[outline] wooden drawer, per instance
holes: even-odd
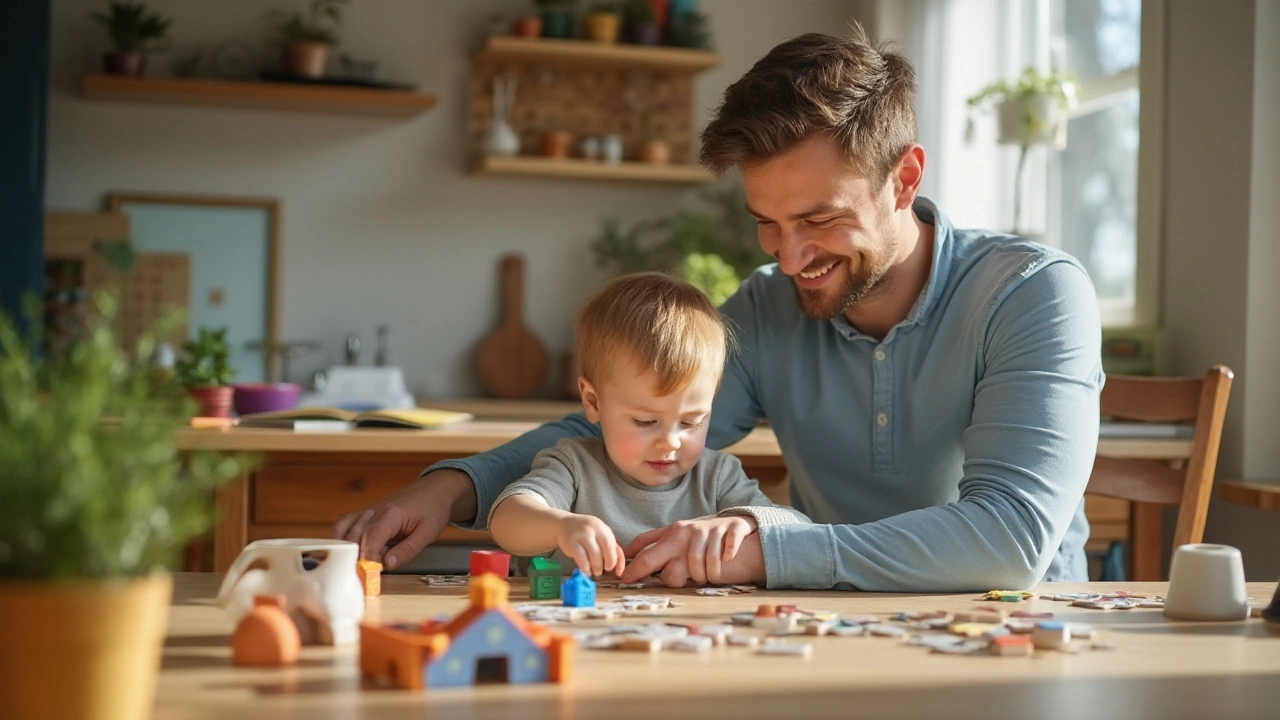
[[[252,495],[253,522],[261,524],[331,524],[344,514],[361,510],[391,495],[415,481],[423,469],[423,465],[351,465],[341,464],[319,465],[281,464],[264,466],[254,475]]]

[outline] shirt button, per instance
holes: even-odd
[[[880,413],[876,419],[877,424],[882,427],[886,426],[888,422],[888,418],[886,414]]]
[[[874,354],[876,361],[883,361],[886,357],[886,353],[882,350],[877,349]]]

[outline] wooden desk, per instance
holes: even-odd
[[[815,643],[811,659],[759,656],[744,648],[714,648],[704,655],[666,652],[653,655],[577,648],[572,681],[566,685],[487,686],[417,692],[371,686],[360,679],[357,648],[305,647],[297,668],[245,669],[230,666],[230,621],[213,603],[220,575],[179,573],[158,686],[155,720],[330,718],[557,718],[626,720],[787,718],[946,718],[1033,718],[1040,720],[1107,718],[1274,718],[1280,703],[1280,636],[1258,619],[1232,623],[1167,622],[1158,610],[1095,611],[1039,599],[1005,607],[1054,612],[1057,620],[1090,623],[1114,650],[1092,650],[1074,654],[1044,652],[1033,658],[941,655],[888,638],[797,638]],[[976,594],[923,596],[829,592],[762,592],[730,597],[700,597],[687,590],[670,590],[684,605],[662,620],[706,623],[767,603],[791,603],[803,608],[886,616],[902,610],[974,609]],[[368,618],[386,621],[456,613],[465,606],[464,588],[427,588],[413,576],[383,576],[383,596],[369,601]],[[1120,589],[1109,584],[1046,584],[1037,590]],[[1275,583],[1250,583],[1248,592],[1256,601],[1270,599]],[[1129,583],[1123,590],[1162,594],[1166,585]],[[526,593],[524,581],[514,580],[511,595],[517,603]],[[623,593],[602,588],[599,599],[611,599]]]
[[[442,460],[467,456],[495,448],[538,426],[536,421],[476,421],[434,430],[388,430],[366,429],[332,433],[300,433],[281,429],[182,430],[177,437],[178,448],[185,450],[205,449],[262,453],[263,461],[257,471],[216,490],[217,518],[213,533],[212,569],[225,572],[248,541],[280,537],[328,537],[332,523],[345,513],[360,510],[412,483],[426,467]],[[766,428],[759,428],[727,450],[740,458],[746,471],[775,502],[789,503],[786,470],[775,436]],[[438,542],[460,544],[492,544],[487,532],[468,532],[448,527]],[[203,560],[188,565],[204,565]]]
[[[218,517],[213,536],[212,568],[224,572],[248,541],[277,537],[327,537],[332,523],[345,513],[363,509],[414,481],[422,470],[437,461],[485,452],[537,427],[538,421],[476,421],[434,430],[363,430],[333,433],[300,433],[279,429],[183,430],[176,439],[183,450],[202,448],[227,451],[250,451],[263,453],[263,465],[254,473],[216,491]],[[727,450],[740,458],[748,475],[758,480],[765,493],[777,503],[790,503],[786,469],[776,438],[770,428],[761,426]],[[1117,539],[1129,539],[1139,532],[1159,535],[1159,513],[1132,508],[1124,501],[1090,497],[1090,520],[1095,522],[1094,542],[1103,545]],[[1190,439],[1127,439],[1105,438],[1099,441],[1099,454],[1120,457],[1163,460],[1186,458],[1190,451]],[[439,541],[445,543],[490,544],[488,533],[471,533],[448,527]],[[1156,557],[1153,571],[1135,577],[1159,578],[1161,560]],[[1134,569],[1153,566],[1149,559],[1135,558]]]

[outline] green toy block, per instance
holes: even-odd
[[[544,557],[536,557],[531,560],[529,572],[530,599],[555,599],[561,596],[561,581],[562,569],[559,563]]]

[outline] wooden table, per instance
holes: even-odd
[[[1220,496],[1227,501],[1263,510],[1280,511],[1280,481],[1258,481],[1220,480],[1218,484]]]
[[[225,571],[250,540],[281,537],[328,537],[331,526],[341,515],[368,507],[413,482],[425,468],[441,460],[463,457],[490,450],[540,425],[532,421],[475,421],[433,430],[363,429],[344,432],[304,433],[278,429],[182,430],[176,439],[180,450],[248,451],[262,454],[262,463],[256,471],[216,490],[217,517],[212,540],[212,570]],[[776,502],[789,503],[786,468],[774,434],[766,428],[759,428],[727,450],[740,458],[746,470]],[[445,544],[492,545],[488,532],[469,532],[449,527],[438,541]],[[203,559],[187,564],[201,566]]]
[[[377,687],[360,679],[357,648],[305,647],[298,667],[283,669],[242,669],[229,664],[231,623],[213,603],[220,575],[179,573],[158,688],[155,720],[326,718],[608,718],[612,720],[850,718],[1032,718],[1036,720],[1090,720],[1106,718],[1275,718],[1280,704],[1280,635],[1259,619],[1230,623],[1171,622],[1157,610],[1097,611],[1039,599],[1003,607],[1055,613],[1055,619],[1091,624],[1113,649],[1076,653],[1042,652],[1033,658],[941,655],[888,638],[796,638],[815,642],[811,659],[759,656],[744,648],[714,648],[706,654],[661,653],[656,655],[577,649],[572,681],[566,685],[487,686],[418,692]],[[664,621],[708,623],[765,603],[791,603],[802,608],[887,616],[902,610],[971,610],[978,594],[924,595],[764,591],[731,597],[701,597],[688,590],[647,590],[651,594],[671,594],[684,604]],[[412,576],[383,576],[383,596],[369,601],[366,617],[386,621],[456,613],[465,606],[465,588],[429,588]],[[1121,588],[1108,584],[1045,584],[1037,592],[1062,592],[1085,589],[1164,593],[1164,583],[1126,584]],[[1275,583],[1250,583],[1250,596],[1265,603],[1275,590]],[[528,585],[516,578],[512,586],[512,601],[521,603]],[[600,589],[600,600],[613,599],[623,591]]]
[[[216,493],[218,516],[213,536],[212,569],[224,572],[248,541],[277,537],[327,537],[332,523],[344,513],[363,509],[414,481],[422,470],[437,461],[485,452],[537,427],[539,422],[475,420],[429,431],[365,429],[332,433],[300,433],[281,429],[182,430],[177,440],[181,450],[203,448],[226,451],[251,451],[263,454],[263,464],[255,473],[221,488]],[[790,503],[786,468],[773,430],[762,425],[727,450],[740,458],[748,475],[758,480],[765,493],[777,503]],[[1097,525],[1096,538],[1124,539],[1139,531],[1147,533],[1159,517],[1148,513],[1140,517],[1123,501],[1091,497],[1090,518]],[[1186,439],[1128,439],[1102,438],[1098,453],[1115,457],[1168,460],[1188,457],[1191,442]],[[445,543],[490,544],[488,533],[472,533],[449,527],[439,541]]]

